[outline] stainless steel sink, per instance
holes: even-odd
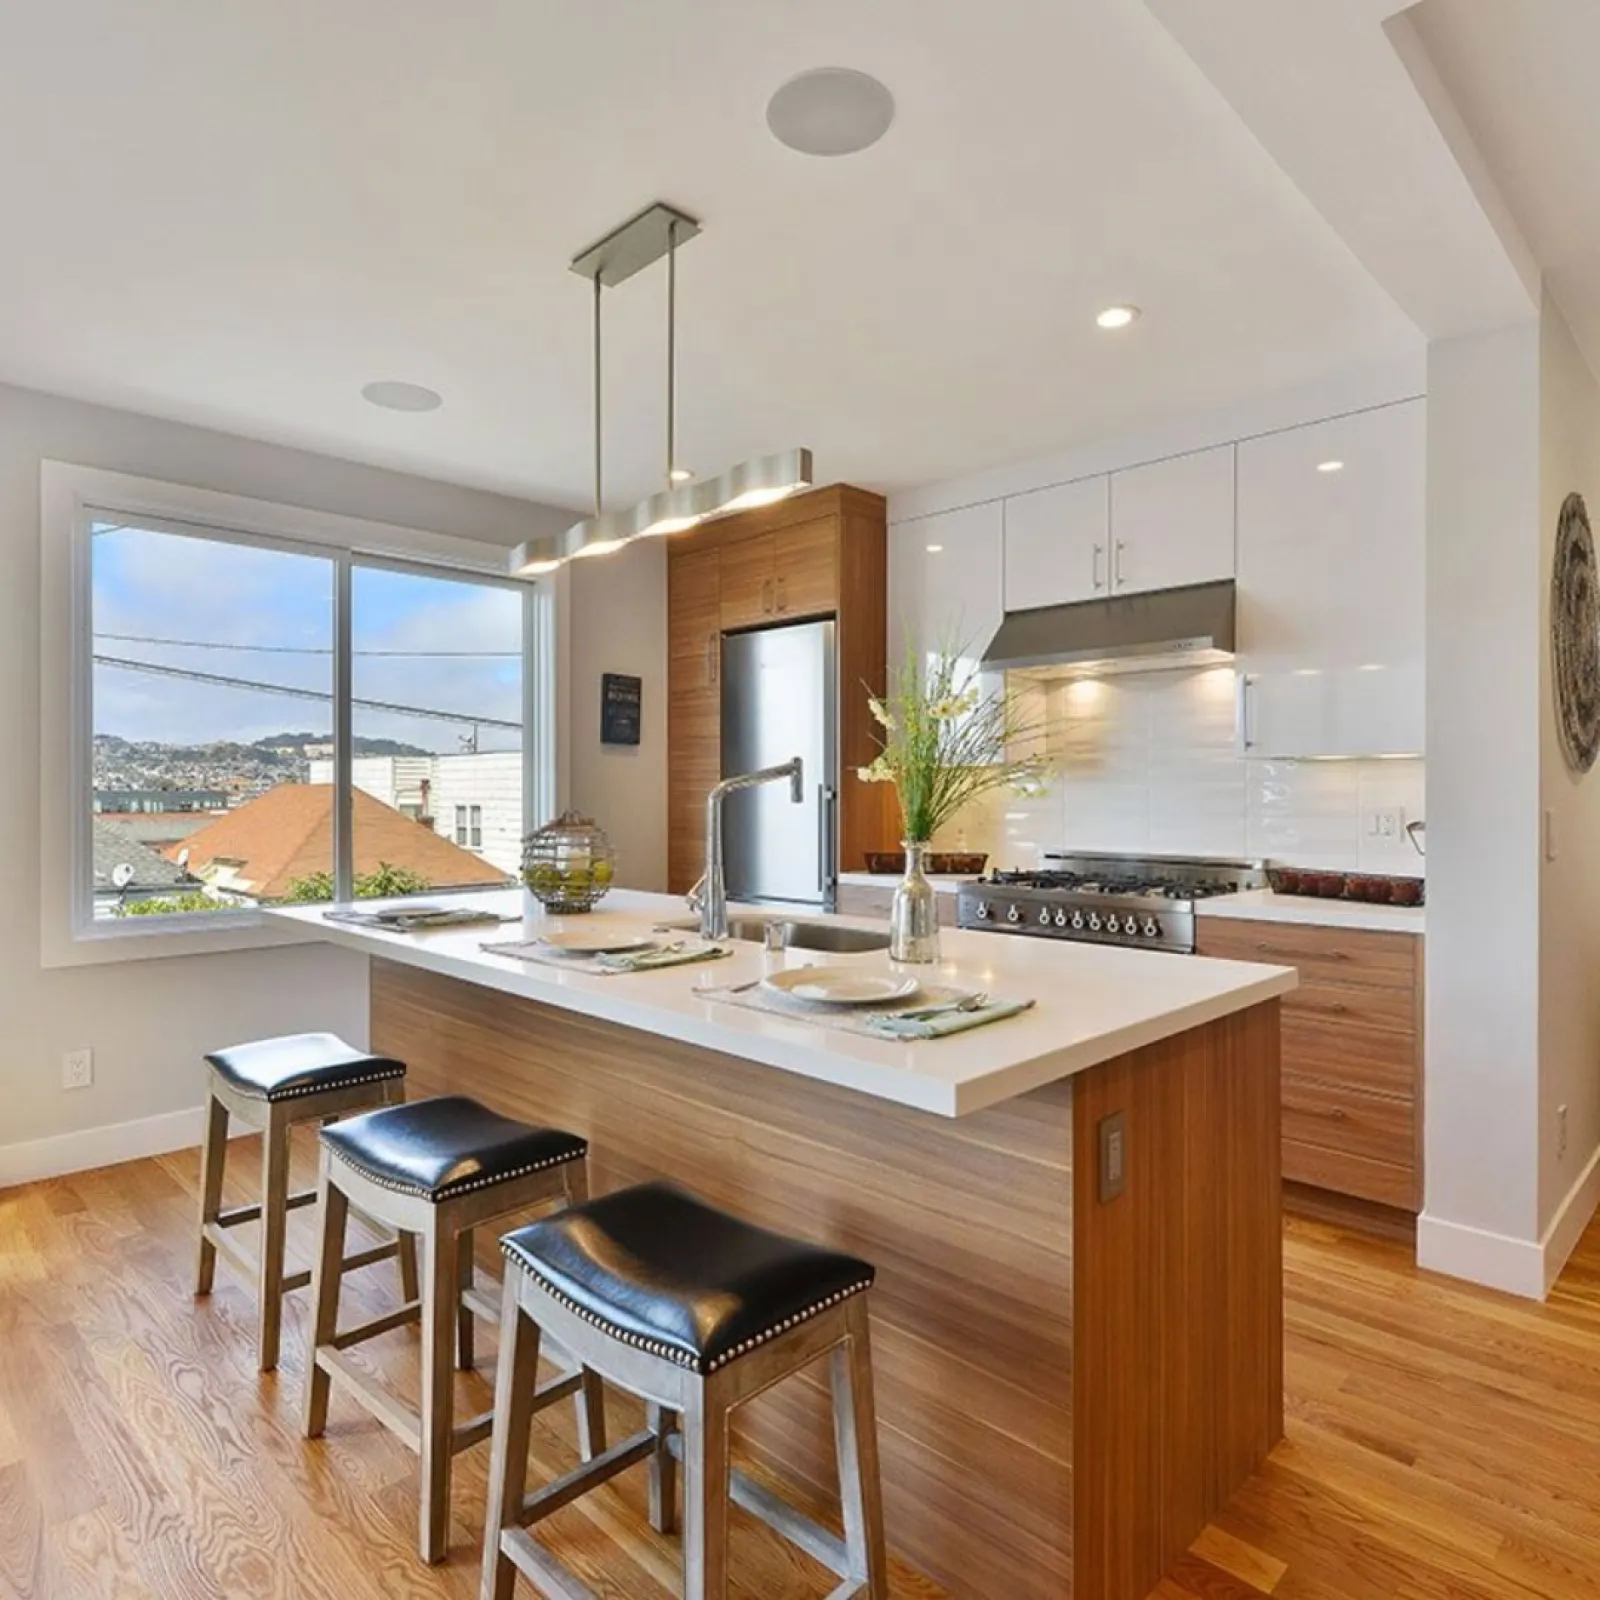
[[[782,947],[840,954],[873,952],[887,949],[891,941],[887,930],[869,929],[812,921],[746,913],[729,916],[729,935],[733,940],[760,944],[766,941],[768,927],[776,927]],[[681,919],[665,926],[692,928],[699,924],[692,919]]]

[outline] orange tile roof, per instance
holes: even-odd
[[[187,848],[189,872],[200,876],[216,861],[235,865],[235,881],[262,899],[284,899],[293,880],[332,870],[332,786],[325,784],[282,784],[215,819],[162,851],[170,861]],[[508,876],[486,861],[357,788],[353,795],[354,871],[360,877],[385,864],[410,869],[437,887],[504,884]]]

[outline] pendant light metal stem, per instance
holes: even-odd
[[[666,481],[670,487],[674,482],[674,472],[677,464],[675,442],[676,274],[677,220],[673,219],[668,226],[667,279],[666,415]]]
[[[603,510],[602,449],[602,275],[597,271],[593,280],[593,389],[594,423],[594,515],[598,520]]]

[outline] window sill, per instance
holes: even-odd
[[[212,912],[156,918],[106,919],[57,936],[47,933],[41,947],[41,966],[54,969],[261,949],[315,942],[315,933],[266,917],[255,910],[236,913]]]

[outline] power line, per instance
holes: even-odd
[[[217,641],[203,641],[120,633],[96,632],[93,637],[102,640],[177,647],[241,652],[328,656],[333,654],[331,647],[302,647],[275,645],[257,645]],[[520,660],[520,651],[358,649],[352,651],[354,656],[429,659],[456,658]]]
[[[202,672],[148,662],[96,654],[92,658],[95,665],[115,668],[231,688],[239,688],[304,700],[332,703],[334,698],[331,693]],[[366,709],[466,725],[522,731],[522,722],[353,697],[352,706]]]

